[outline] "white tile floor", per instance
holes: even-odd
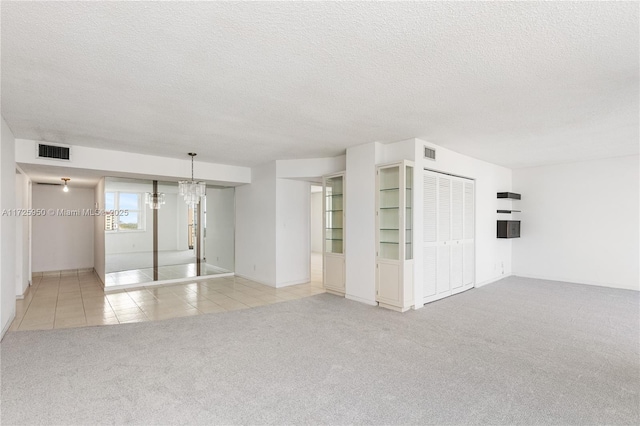
[[[117,272],[112,272],[105,275],[105,283],[107,287],[111,286],[133,284],[142,284],[152,282],[154,274],[152,268],[145,268],[143,269],[136,269]],[[187,264],[165,266],[158,267],[158,276],[159,280],[164,280],[179,279],[187,277],[192,277],[196,278],[197,274],[197,267],[195,263]],[[229,271],[207,264],[201,264],[201,272],[200,276],[205,276],[229,273]]]
[[[91,272],[68,273],[58,276],[36,276],[24,300],[18,300],[16,317],[11,326],[11,331],[34,330],[115,324],[165,319],[184,316],[244,309],[306,297],[325,292],[322,286],[322,257],[318,254],[312,254],[310,283],[278,289],[238,277],[227,277],[192,281],[188,283],[158,287],[148,287],[105,294],[97,276]]]

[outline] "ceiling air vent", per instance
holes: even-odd
[[[435,160],[436,158],[436,153],[435,149],[430,148],[425,146],[424,149],[424,158]]]
[[[46,158],[64,160],[70,160],[70,147],[55,145],[42,144],[38,144],[38,158]]]

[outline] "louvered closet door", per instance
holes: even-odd
[[[463,184],[460,180],[454,179],[451,184],[451,227],[452,231],[451,242],[451,287],[454,291],[462,287],[463,279],[463,250],[461,242],[463,238],[463,215],[464,211]]]
[[[438,180],[438,200],[437,207],[438,213],[437,218],[438,240],[438,247],[437,254],[438,258],[437,269],[437,281],[436,285],[437,291],[437,295],[449,295],[451,290],[450,276],[451,248],[451,179],[441,175]]]
[[[424,171],[423,226],[423,290],[425,302],[436,300],[471,288],[474,283],[474,181],[429,171]]]
[[[424,273],[423,277],[424,281],[423,291],[424,297],[432,297],[436,295],[437,272],[437,189],[438,180],[436,175],[425,173],[423,177],[423,187],[424,191],[423,206],[424,223],[423,232],[423,239],[424,243],[423,252],[423,265]]]

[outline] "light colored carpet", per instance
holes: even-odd
[[[325,294],[248,310],[155,322],[77,329],[9,333],[1,344],[2,424],[502,424],[636,424],[640,423],[639,298],[637,292],[527,279],[511,278],[427,305],[424,309],[400,314]]]

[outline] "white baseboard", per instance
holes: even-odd
[[[253,277],[248,276],[236,273],[235,275],[239,277],[259,283],[265,285],[276,288],[282,288],[290,286],[309,283],[312,280],[308,277],[302,280],[297,280],[281,283],[275,283],[277,284],[262,281]]]
[[[346,294],[344,298],[355,301],[366,304],[372,306],[378,306],[378,304],[375,300],[371,300],[352,295]]]
[[[517,277],[542,280],[553,281],[564,283],[580,284],[587,285],[619,289],[636,291],[640,291],[640,288],[636,287],[628,287],[612,285],[604,283],[586,280],[578,281],[573,280],[569,280],[565,278],[556,277],[542,276],[522,274],[513,274],[513,276]]]
[[[496,282],[501,280],[505,278],[513,276],[513,274],[509,273],[511,274],[506,274],[498,276],[488,280],[484,281],[480,283],[476,283],[475,286],[477,288]]]
[[[276,286],[272,283],[262,281],[253,277],[248,276],[236,273],[235,272],[235,276],[245,279],[253,281],[270,287],[276,288]]]
[[[2,340],[9,329],[16,316],[15,312],[14,311],[9,320],[3,329],[0,335],[0,341]]]
[[[105,284],[102,280],[99,273],[98,273],[94,267],[93,272],[97,277],[103,289],[105,288]]]
[[[303,280],[296,280],[283,283],[278,283],[276,284],[276,288],[282,288],[295,285],[304,284],[308,283],[311,281],[309,276]]]

